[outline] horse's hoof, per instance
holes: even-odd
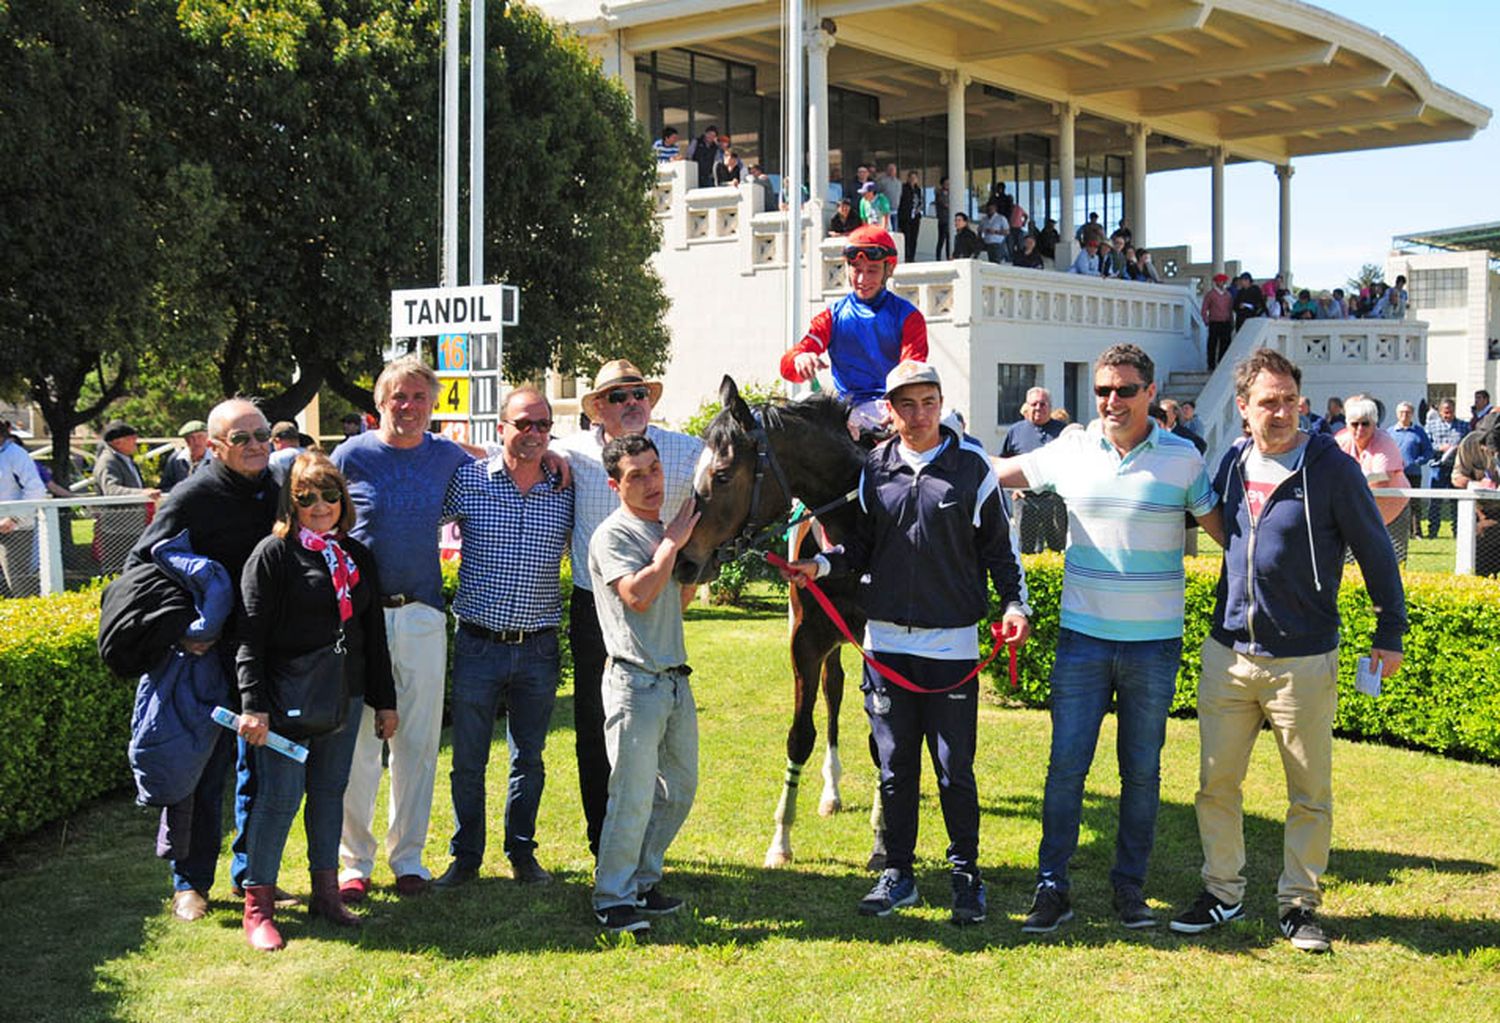
[[[883,871],[886,867],[887,857],[884,852],[871,853],[866,865],[867,870],[875,872]]]
[[[832,816],[842,811],[842,803],[840,799],[821,800],[818,810],[819,815],[825,817]]]
[[[789,865],[794,861],[791,853],[778,850],[768,850],[765,857],[763,867],[773,869],[784,867]]]

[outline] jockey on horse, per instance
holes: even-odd
[[[844,250],[850,291],[814,318],[804,337],[781,358],[781,376],[792,383],[814,381],[819,370],[830,365],[836,393],[851,404],[850,431],[858,441],[861,432],[883,433],[889,420],[882,401],[887,374],[898,364],[909,359],[925,363],[928,353],[927,327],[923,316],[912,303],[885,288],[898,263],[897,250],[888,231],[866,224],[848,235]]]

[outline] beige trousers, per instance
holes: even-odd
[[[1198,705],[1200,740],[1200,786],[1196,798],[1196,812],[1205,858],[1202,875],[1206,890],[1225,903],[1241,903],[1245,890],[1242,785],[1262,722],[1268,722],[1281,754],[1289,802],[1284,833],[1283,870],[1278,883],[1278,903],[1282,914],[1295,907],[1314,910],[1321,901],[1319,880],[1327,867],[1332,831],[1332,728],[1337,698],[1338,650],[1305,657],[1269,658],[1239,654],[1210,637],[1203,643]]]

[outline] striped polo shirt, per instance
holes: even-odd
[[[1122,458],[1104,434],[1097,419],[1084,430],[1072,430],[1021,458],[1020,463],[1031,489],[1055,491],[1066,500],[1069,523],[1061,614],[1061,626],[1099,639],[1133,641],[1179,638],[1183,632],[1185,579],[1183,565],[1185,511],[1199,516],[1214,508],[1215,498],[1203,459],[1191,443],[1155,425],[1145,439]]]

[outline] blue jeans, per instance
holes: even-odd
[[[1121,785],[1114,866],[1110,874],[1110,883],[1143,885],[1152,848],[1159,801],[1160,752],[1165,740],[1165,724],[1181,663],[1182,639],[1127,641],[1102,640],[1067,629],[1061,629],[1051,679],[1052,742],[1043,805],[1043,835],[1039,852],[1038,883],[1068,890],[1068,864],[1077,848],[1084,786],[1096,748],[1100,724],[1114,696],[1118,729],[1117,754]]]
[[[351,699],[344,722],[335,732],[297,741],[308,749],[308,757],[304,765],[265,746],[252,746],[239,739],[239,770],[253,780],[244,829],[246,868],[242,883],[246,886],[276,885],[288,832],[306,793],[304,820],[310,871],[336,870],[343,815],[343,800],[363,705],[362,696]]]
[[[506,710],[509,757],[509,786],[504,818],[504,851],[512,860],[534,858],[536,816],[545,781],[543,751],[555,701],[560,667],[557,630],[536,633],[517,644],[495,642],[460,629],[454,639],[451,790],[457,827],[450,844],[450,854],[461,865],[478,867],[483,858],[486,841],[485,779],[497,712],[502,705]]]
[[[192,799],[189,847],[187,856],[171,861],[175,891],[193,889],[207,895],[213,883],[222,842],[223,826],[222,816],[224,788],[234,764],[236,739],[232,732],[223,730],[193,792]]]
[[[637,897],[661,881],[665,853],[689,813],[697,787],[698,735],[695,703],[687,674],[651,673],[628,663],[609,661],[603,681],[606,743],[611,762],[608,805],[597,858],[593,904],[595,909],[633,903]]]

